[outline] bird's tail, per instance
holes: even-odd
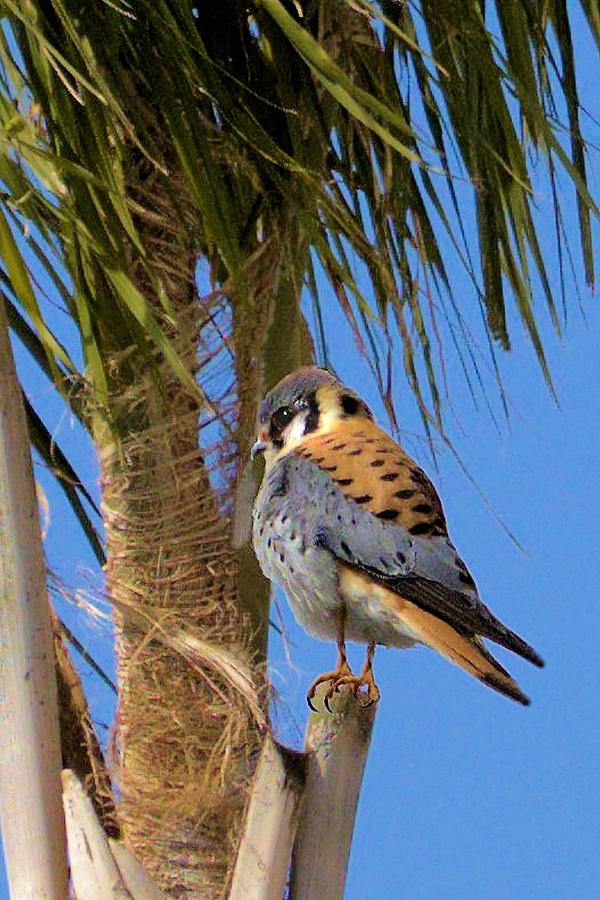
[[[421,609],[409,601],[398,598],[395,611],[406,627],[414,634],[416,638],[441,654],[464,670],[495,690],[524,705],[529,705],[530,701],[510,675],[494,658],[477,636],[470,637],[460,633],[443,620]]]

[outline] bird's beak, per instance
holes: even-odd
[[[265,452],[267,445],[265,440],[262,441],[260,437],[253,445],[250,452],[251,459],[255,460],[257,456]]]

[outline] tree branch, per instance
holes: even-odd
[[[333,698],[331,704],[334,714],[316,713],[311,716],[306,734],[307,764],[306,783],[293,853],[290,883],[290,900],[342,900],[358,799],[376,711],[376,707],[360,708],[350,690],[345,690]],[[323,694],[321,690],[318,700],[322,706]]]
[[[297,814],[304,784],[305,760],[302,755],[279,746],[267,735],[255,775],[246,818],[244,831],[238,852],[228,900],[279,900],[283,897],[298,819]]]

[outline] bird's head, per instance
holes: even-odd
[[[315,367],[304,367],[286,376],[267,394],[259,409],[257,442],[252,447],[251,455],[254,459],[259,454],[264,454],[267,467],[298,444],[309,434],[322,434],[335,428],[336,422],[354,417],[373,418],[369,408],[353,390],[343,385],[336,377],[326,370]]]

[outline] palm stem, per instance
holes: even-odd
[[[351,691],[347,690],[334,696],[330,704],[335,714],[313,713],[309,721],[306,738],[307,764],[306,782],[292,862],[289,900],[342,900],[343,896],[353,830],[361,783],[375,717],[376,705],[363,709],[358,706]],[[326,685],[322,687],[319,703],[321,709]]]
[[[0,300],[0,682],[0,719],[3,723],[0,741],[0,819],[11,897],[64,900],[67,894],[67,875],[64,826],[60,789],[61,754],[53,646],[46,586],[46,575],[25,415],[11,351],[4,305]]]

